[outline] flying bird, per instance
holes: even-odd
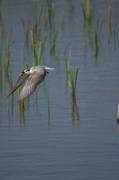
[[[19,76],[12,90],[8,95],[9,96],[15,92],[20,86],[24,84],[23,88],[22,89],[18,98],[18,102],[22,102],[23,101],[31,95],[36,89],[38,85],[39,84],[43,81],[46,75],[49,71],[54,69],[55,68],[51,68],[47,66],[43,66],[37,65],[39,66],[34,66],[29,69],[30,68],[25,69]]]

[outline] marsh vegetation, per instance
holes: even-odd
[[[80,71],[79,72],[80,67],[78,65],[76,66],[73,65],[73,57],[70,57],[71,52],[70,43],[69,46],[66,42],[66,47],[62,52],[61,47],[61,42],[63,39],[66,19],[63,13],[57,15],[54,4],[54,0],[42,0],[38,2],[32,1],[32,16],[33,22],[31,25],[22,18],[20,20],[23,35],[24,39],[22,39],[22,53],[19,64],[20,64],[19,72],[28,66],[36,65],[41,64],[53,64],[53,61],[60,63],[60,59],[63,59],[64,72],[66,77],[66,82],[70,96],[71,111],[72,120],[79,119],[79,111],[77,99],[77,93],[78,91],[77,86],[78,82],[80,84],[78,76]],[[2,93],[7,86],[7,90],[4,95],[7,94],[10,89],[12,89],[14,83],[13,80],[14,65],[11,58],[13,55],[13,50],[15,41],[5,27],[4,22],[4,18],[1,10],[2,6],[2,2],[1,0],[0,9],[0,33],[1,45],[0,43],[1,50],[0,57],[1,55],[0,62],[0,93]],[[97,60],[102,48],[101,32],[102,30],[102,22],[99,18],[94,21],[94,9],[92,0],[79,0],[80,9],[78,10],[82,12],[83,21],[82,25],[84,33],[87,37],[88,43],[94,57]],[[107,26],[108,38],[113,39],[114,34],[113,33],[113,17],[111,6],[109,6],[107,10]],[[25,118],[25,114],[26,108],[25,106],[29,106],[30,103],[24,103],[19,105],[19,117],[23,119]],[[67,9],[73,18],[75,12],[75,5],[74,1],[66,1],[67,5]],[[46,88],[47,95],[45,95],[48,103],[47,109],[49,120],[51,115],[50,98],[48,91]],[[15,106],[14,105],[13,101],[15,101],[14,95],[10,98],[11,106]],[[66,54],[65,49],[70,53]],[[58,68],[57,64],[55,68]],[[17,74],[14,75],[17,76]]]

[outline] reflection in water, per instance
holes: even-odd
[[[15,120],[18,119],[19,119],[19,123],[20,127],[25,127],[25,119],[26,105],[23,101],[23,103],[16,104],[16,97],[15,99],[14,94],[13,94],[9,97],[8,98],[8,113],[7,111],[8,115],[8,122],[9,126],[12,126],[15,118]],[[17,113],[16,113],[18,110],[18,116],[17,118]]]
[[[9,127],[11,127],[13,123],[14,116],[15,110],[14,100],[14,96],[13,94],[9,100],[8,98],[8,111],[7,109],[8,117],[8,123]]]
[[[19,104],[19,111],[20,123],[20,127],[25,127],[25,113],[26,109],[25,104],[24,102],[20,103]]]
[[[50,96],[48,90],[47,84],[45,82],[44,85],[44,90],[45,96],[47,99],[47,107],[48,121],[48,125],[50,128],[51,124],[51,109],[50,100]]]
[[[50,96],[47,97],[48,109],[48,125],[50,128],[51,124],[51,111],[50,100]]]

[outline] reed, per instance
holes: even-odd
[[[112,32],[112,8],[110,6],[108,9],[108,30],[111,36]]]
[[[2,59],[4,67],[4,71],[6,79],[9,75],[10,69],[10,42],[8,38],[7,38],[4,45],[3,50]]]
[[[112,43],[112,39],[114,43],[114,47],[116,45],[115,36],[114,38],[115,34],[115,33],[113,29],[112,18],[112,9],[109,5],[108,10],[108,15],[107,24],[108,38],[108,42],[109,44]]]
[[[81,8],[83,13],[84,21],[91,22],[92,20],[93,11],[92,0],[80,0]]]
[[[83,15],[84,23],[84,29],[88,32],[92,32],[93,28],[92,23],[93,11],[92,0],[80,0],[81,7]]]
[[[79,119],[79,115],[77,103],[76,91],[77,83],[78,75],[79,71],[78,67],[75,71],[73,66],[70,62],[66,61],[65,60],[65,65],[66,79],[68,83],[67,82],[70,92],[71,99],[71,103],[72,109],[71,107],[72,111],[72,120],[76,120],[76,119],[78,120]]]
[[[47,0],[47,18],[46,16],[47,22],[46,20],[47,24],[47,29],[48,27],[47,31],[48,33],[49,47],[50,47],[49,51],[51,55],[54,54],[56,54],[56,50],[58,49],[57,46],[58,45],[57,41],[58,43],[59,31],[61,27],[62,29],[61,24],[61,20],[58,24],[58,20],[56,23],[55,14],[55,13],[53,5],[53,1],[51,0]],[[60,23],[60,28],[59,26]],[[62,22],[63,24],[63,21]]]
[[[31,45],[32,45],[33,53],[33,65],[37,65],[41,63],[41,58],[42,58],[45,45],[46,40],[44,38],[43,42],[41,39],[41,41],[37,41],[36,35],[34,31],[30,31]]]
[[[2,62],[0,62],[0,93],[2,93],[3,86],[3,82],[2,69]]]
[[[2,10],[1,5],[2,1],[0,1],[0,32],[2,36],[0,37],[3,38],[5,34],[5,27],[3,17],[2,12],[1,8]]]
[[[53,22],[54,14],[53,5],[52,0],[48,0],[46,1],[47,3],[47,11],[48,15],[46,16],[48,16],[49,28],[52,29]]]
[[[48,50],[50,54],[55,54],[57,49],[57,42],[59,35],[59,26],[55,24],[58,22],[55,22],[55,13],[53,5],[53,1],[51,0],[41,0],[38,16],[34,17],[35,21],[34,19],[35,22],[33,27],[28,34],[27,32],[26,34],[26,41],[29,33],[30,40],[32,46],[34,59],[33,62],[33,64],[37,64],[41,62],[41,58],[43,54],[44,49],[46,44],[50,46],[46,46],[49,48]],[[60,20],[60,27],[63,26]],[[63,24],[63,17],[62,19],[62,23]]]
[[[50,46],[50,53],[53,54],[54,53],[55,55],[56,51],[57,43],[58,36],[58,32],[56,31],[53,36],[52,39]]]
[[[11,52],[10,51],[11,46],[11,42],[8,37],[7,39],[6,37],[6,39],[3,45],[1,58],[0,69],[0,77],[1,87],[1,91],[4,87],[4,84],[6,87],[6,83],[8,85],[11,90],[13,86],[13,85],[10,72],[10,56]]]
[[[69,49],[65,48],[64,57],[65,55],[65,67],[66,79],[68,83],[69,76],[69,72],[71,61],[71,49],[69,52]]]

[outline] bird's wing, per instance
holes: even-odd
[[[7,95],[9,96],[15,92],[24,82],[29,76],[29,74],[23,73],[21,73],[18,77],[18,78],[13,88],[9,94]]]
[[[40,74],[33,73],[35,74],[31,74],[25,83],[24,87],[22,89],[18,98],[18,102],[24,101],[24,100],[32,94],[35,90],[38,84],[42,81],[42,77],[40,76],[38,75]]]

